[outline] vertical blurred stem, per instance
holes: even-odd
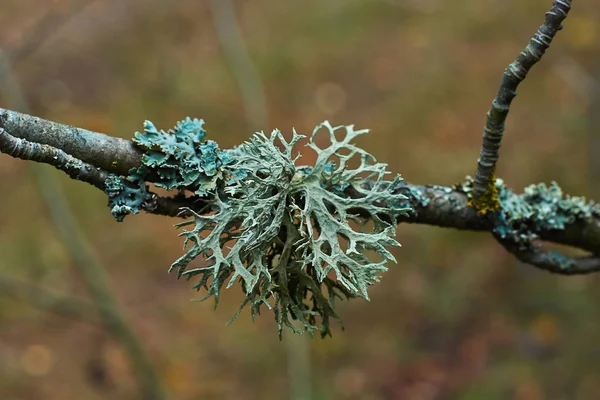
[[[310,355],[309,340],[307,335],[300,335],[289,332],[284,338],[286,343],[287,353],[287,365],[290,384],[290,399],[295,400],[308,400],[312,399],[312,385],[310,373]],[[298,323],[298,329],[304,329]]]
[[[244,42],[236,17],[234,7],[231,0],[211,0],[211,9],[218,37],[224,54],[232,74],[237,82],[245,108],[246,119],[252,130],[259,130],[266,129],[267,115],[266,98],[260,76],[253,63]]]
[[[596,199],[600,198],[600,53],[597,57],[595,69],[592,75],[593,82],[595,83],[590,91],[590,97],[588,105],[588,150],[589,172],[591,190],[590,195]]]
[[[247,122],[251,130],[261,130],[267,128],[268,115],[267,111],[266,98],[260,76],[251,59],[236,18],[234,6],[231,0],[211,0],[211,9],[215,26],[222,50],[226,58],[231,72],[236,80],[243,100]],[[310,350],[307,335],[299,335],[291,334],[284,337],[286,343],[288,366],[288,375],[290,383],[290,400],[305,400],[312,399],[310,364]]]
[[[166,399],[161,383],[146,354],[122,313],[111,291],[108,274],[95,255],[72,214],[55,173],[46,166],[32,164],[31,168],[39,191],[49,211],[52,221],[73,259],[75,265],[79,270],[104,324],[113,337],[119,342],[126,354],[133,370],[136,375],[144,399],[159,400]],[[14,77],[8,57],[0,49],[0,86],[5,88],[9,100],[14,108],[27,113],[30,109],[20,86]]]

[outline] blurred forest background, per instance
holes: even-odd
[[[600,387],[600,276],[566,277],[548,274],[516,261],[488,235],[406,224],[398,227],[398,261],[370,291],[371,301],[357,300],[338,306],[346,331],[335,327],[333,338],[310,340],[287,333],[280,343],[272,313],[265,313],[253,324],[247,312],[226,327],[242,296],[238,287],[226,291],[216,312],[212,302],[194,303],[191,284],[166,273],[170,264],[183,252],[171,218],[143,214],[115,223],[107,208],[105,195],[50,168],[0,155],[0,227],[0,399],[142,399],[126,352],[118,339],[96,321],[95,311],[84,307],[81,317],[62,315],[69,304],[50,304],[37,288],[68,296],[89,297],[77,258],[52,210],[61,201],[48,195],[57,184],[66,192],[67,210],[80,226],[74,237],[88,242],[95,262],[107,270],[116,299],[167,392],[172,399],[599,399]],[[541,22],[552,0],[375,0],[233,1],[237,22],[228,14],[227,1],[168,0],[2,0],[0,6],[0,44],[4,61],[0,105],[49,119],[129,139],[147,118],[165,130],[187,116],[205,118],[209,138],[228,148],[248,138],[256,129],[308,132],[323,120],[373,129],[359,143],[411,183],[451,185],[474,171],[485,117],[506,66],[518,55]],[[547,55],[520,88],[510,116],[497,174],[517,192],[530,183],[557,181],[567,193],[600,198],[600,90],[600,4],[595,0],[578,0]],[[249,64],[241,45],[248,46]]]

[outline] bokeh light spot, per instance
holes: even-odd
[[[21,358],[21,366],[26,373],[33,376],[43,376],[49,373],[54,365],[54,358],[51,350],[47,346],[41,345],[31,345],[26,349]]]
[[[318,86],[314,93],[314,103],[321,112],[328,114],[334,114],[342,110],[345,106],[347,97],[346,92],[342,86],[334,82],[327,82]]]

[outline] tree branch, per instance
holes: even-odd
[[[568,275],[600,271],[600,209],[586,204],[587,212],[583,212],[580,203],[570,202],[568,208],[559,210],[566,221],[564,225],[540,224],[526,216],[519,219],[517,229],[506,223],[511,217],[509,204],[517,204],[531,208],[537,205],[501,186],[504,200],[500,200],[494,172],[507,115],[517,87],[525,78],[531,67],[541,59],[571,7],[571,0],[555,0],[543,24],[523,52],[505,71],[503,80],[488,116],[475,180],[471,186],[462,184],[455,187],[423,186],[402,182],[395,189],[407,197],[410,208],[414,210],[410,215],[400,217],[397,222],[418,223],[459,229],[490,232],[506,249],[522,261],[548,271]],[[130,169],[141,165],[142,152],[129,141],[0,108],[0,125],[6,132],[0,130],[0,151],[23,158],[49,163],[62,170],[72,158],[83,165],[96,167],[104,174],[108,171],[127,176]],[[199,211],[206,201],[198,197],[177,196],[173,198],[163,198],[153,195],[145,207],[145,211],[172,216],[187,216],[178,212],[182,206]],[[533,239],[568,245],[591,252],[592,256],[575,258],[541,249]],[[349,188],[346,193],[349,197],[360,196]],[[88,180],[99,183],[105,174]],[[561,194],[549,201],[563,201]],[[99,189],[103,185],[91,183]],[[48,150],[41,145],[52,146]],[[14,138],[27,139],[20,142]],[[76,176],[87,176],[77,172]]]
[[[89,164],[85,163],[61,150],[45,144],[41,144],[24,139],[16,138],[8,133],[0,126],[0,149],[7,154],[15,158],[49,164],[66,173],[73,179],[82,181],[90,184],[101,190],[105,189],[105,183],[108,173]]]
[[[18,112],[0,108],[0,127],[4,128],[10,135],[31,142],[48,145],[61,150],[86,163],[91,164],[103,170],[121,175],[126,175],[130,169],[139,166],[141,162],[142,151],[135,147],[130,141],[87,130],[53,122]]]
[[[28,115],[5,109],[0,108],[0,152],[25,160],[49,164],[66,173],[73,179],[88,183],[101,190],[105,191],[105,181],[110,173],[96,166],[104,164],[103,160],[110,154],[103,145],[109,143],[108,149],[115,150],[115,157],[107,157],[114,160],[114,173],[126,175],[129,169],[123,171],[124,167],[141,158],[141,151],[133,146],[131,142],[102,134],[49,121]],[[151,199],[143,205],[145,211],[153,214],[185,218],[190,214],[181,208],[195,208],[203,205],[197,197],[191,197],[177,196],[173,198],[158,196],[150,191]],[[61,133],[69,134],[76,131],[75,136],[83,133],[84,137],[79,144],[70,143],[60,138]],[[66,152],[71,149],[77,154],[85,156],[92,164],[83,161]],[[16,132],[23,137],[31,138],[33,141],[14,136],[11,132]],[[3,115],[10,118],[11,123],[3,119]],[[9,134],[4,127],[9,127],[13,129]],[[54,145],[62,146],[57,149]],[[97,165],[96,159],[100,160]]]
[[[515,242],[497,237],[497,240],[512,254],[518,259],[523,262],[537,267],[550,272],[565,275],[578,275],[591,273],[600,271],[600,258],[596,256],[586,256],[580,257],[568,256],[556,251],[551,251],[545,250],[536,245],[532,245],[524,247]]]
[[[508,66],[504,73],[501,85],[488,113],[484,131],[482,147],[478,161],[473,192],[473,204],[477,210],[483,213],[496,211],[499,206],[497,197],[494,191],[494,174],[505,127],[505,122],[512,102],[516,95],[517,86],[526,78],[529,71],[536,63],[540,61],[545,52],[549,47],[556,33],[562,28],[561,24],[567,16],[571,6],[571,0],[555,0],[550,11],[546,13],[545,21],[515,61]]]
[[[413,184],[403,181],[395,190],[407,196],[410,207],[415,211],[408,216],[400,217],[397,222],[433,225],[464,230],[493,232],[498,225],[498,221],[493,214],[483,215],[469,205],[470,198],[461,187],[427,186]],[[600,219],[593,217],[582,218],[573,215],[572,222],[565,224],[564,229],[550,229],[534,225],[527,226],[527,231],[545,241],[571,246],[594,253],[600,253]],[[31,138],[45,140],[44,132],[59,132],[67,126],[24,114],[17,113],[0,108],[0,115],[19,115],[19,119],[13,119],[11,127],[16,129],[21,135]],[[152,213],[170,216],[188,217],[189,213],[181,214],[180,209],[185,207],[195,210],[201,209],[206,204],[201,198],[195,197],[176,196],[172,198],[155,196],[144,210]],[[501,242],[507,249],[521,260],[552,272],[568,274],[585,273],[600,269],[595,260],[577,261],[570,270],[548,267],[547,261],[541,262],[542,253],[521,254],[516,252],[511,245]],[[87,141],[80,144],[79,154],[86,154],[92,165],[97,165],[94,161],[96,153],[100,158],[105,157],[106,151],[96,145],[105,141],[106,135],[86,130]],[[113,158],[120,166],[140,156],[140,151],[129,142],[119,138],[115,143],[118,147]],[[0,151],[7,152],[7,148],[0,142]],[[38,125],[46,127],[42,132],[36,131]],[[347,192],[348,196],[355,197],[357,193]],[[68,130],[83,130],[79,128],[67,127]],[[63,141],[54,141],[56,145]],[[15,125],[20,121],[23,125]]]

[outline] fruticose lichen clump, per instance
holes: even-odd
[[[268,136],[261,132],[234,149],[220,150],[215,142],[204,140],[203,121],[187,118],[169,132],[158,131],[151,122],[145,122],[143,133],[136,133],[133,141],[145,151],[141,166],[131,171],[126,179],[112,177],[107,189],[113,214],[120,220],[128,213],[137,213],[145,195],[139,191],[147,179],[166,189],[193,193],[201,206],[186,210],[194,217],[176,226],[183,229],[185,254],[172,264],[171,269],[188,278],[197,277],[196,290],[207,290],[202,300],[213,296],[217,304],[222,289],[240,283],[245,297],[235,318],[247,304],[254,319],[264,305],[274,311],[280,335],[284,326],[301,333],[291,320],[298,320],[309,334],[316,330],[324,336],[330,333],[330,319],[339,320],[334,308],[336,299],[360,297],[368,299],[367,288],[379,280],[379,274],[386,270],[385,262],[396,261],[387,248],[399,245],[394,238],[396,218],[410,211],[406,197],[394,190],[401,180],[398,175],[391,181],[384,180],[387,166],[351,142],[368,130],[355,130],[353,126],[333,127],[327,122],[317,126],[308,139],[307,146],[317,154],[313,166],[295,165],[299,157],[292,157],[293,146],[305,136],[294,133],[289,143],[277,129]],[[325,132],[329,145],[321,147],[317,142],[318,132]],[[345,136],[338,141],[336,134]]]

